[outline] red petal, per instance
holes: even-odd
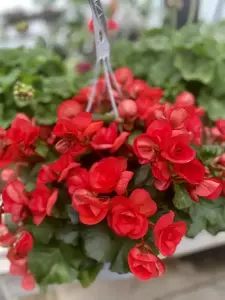
[[[164,148],[171,137],[172,133],[172,129],[168,121],[164,120],[154,120],[149,126],[147,130],[147,133],[155,144],[156,143],[160,148]]]
[[[81,165],[80,164],[75,162],[70,164],[69,163],[68,167],[63,170],[58,180],[58,182],[60,182],[66,179],[67,179],[68,176],[71,170],[72,172],[72,170],[77,168]]]
[[[92,34],[94,31],[94,26],[93,19],[91,19],[88,23],[88,29]]]
[[[28,291],[30,291],[34,289],[35,287],[36,282],[34,276],[31,274],[27,274],[27,276],[26,274],[22,280],[22,288]]]
[[[160,217],[156,224],[154,228],[154,234],[156,235],[160,234],[161,231],[166,228],[173,223],[174,217],[175,215],[173,211],[170,211],[170,212]]]
[[[176,101],[176,105],[181,106],[185,106],[183,107],[189,106],[193,106],[195,103],[195,97],[192,93],[188,92],[184,91],[186,92],[183,92],[177,96]]]
[[[38,226],[42,223],[46,216],[46,214],[42,214],[44,215],[37,216],[33,216],[33,223]]]
[[[169,117],[170,118],[170,122],[173,128],[176,129],[177,129],[184,126],[184,121],[187,119],[188,115],[187,111],[183,108],[176,108],[172,110]]]
[[[61,103],[59,107],[58,106],[57,115],[58,119],[71,119],[75,117],[75,116],[81,112],[82,112],[82,105],[77,102],[73,100],[67,100],[62,103]]]
[[[205,178],[203,182],[199,185],[196,188],[196,192],[198,196],[207,198],[208,199],[213,200],[219,197],[222,191],[222,185],[220,181],[214,178]]]
[[[133,191],[129,198],[132,203],[137,207],[139,208],[140,213],[144,214],[147,217],[149,217],[155,214],[157,210],[157,206],[155,202],[152,200],[150,195],[146,190],[142,189],[137,189]]]
[[[125,142],[127,138],[129,135],[129,133],[127,132],[122,132],[119,137],[117,137],[110,151],[112,153],[116,152]]]
[[[56,189],[54,189],[51,195],[48,200],[46,211],[46,214],[49,216],[51,216],[51,213],[54,206],[57,200],[58,196],[58,190]]]
[[[114,31],[119,30],[120,27],[119,24],[111,19],[109,19],[107,25],[108,30],[116,30]]]
[[[83,112],[79,113],[74,119],[73,117],[72,123],[75,128],[79,131],[83,132],[91,123],[92,121],[92,117],[91,113],[86,112]]]
[[[162,191],[164,191],[168,189],[171,183],[171,179],[170,178],[167,180],[160,180],[156,179],[154,180],[154,184],[157,190]]]
[[[152,139],[146,134],[141,134],[134,140],[133,147],[134,151],[138,158],[145,161],[150,162],[154,159],[155,155],[155,151],[153,147],[154,145]]]
[[[195,159],[194,160],[188,163],[184,164],[175,164],[174,166],[174,170],[179,176],[183,178],[188,182],[192,184],[197,184],[201,183],[204,178],[205,173],[205,169],[203,165],[199,160]]]
[[[116,186],[115,191],[116,191],[118,195],[120,195],[124,194],[127,188],[127,186],[129,182],[133,176],[133,172],[129,171],[125,171],[123,172],[122,173],[120,179]]]
[[[94,122],[88,125],[88,127],[86,128],[84,132],[84,136],[90,137],[94,135],[97,131],[98,133],[98,130],[100,130],[104,123],[101,121],[97,121],[95,122]]]

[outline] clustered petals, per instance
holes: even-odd
[[[43,240],[39,230],[46,229],[46,239],[49,234],[50,242],[44,240],[44,247],[57,247],[57,251],[62,248],[76,245],[77,251],[81,250],[85,260],[87,252],[91,253],[90,258],[99,258],[99,262],[104,262],[106,258],[113,256],[117,253],[105,253],[100,257],[95,249],[89,249],[95,241],[95,235],[88,242],[84,240],[86,230],[93,225],[93,232],[103,231],[97,239],[107,240],[108,245],[122,245],[128,241],[129,249],[125,247],[122,254],[116,250],[130,270],[138,279],[146,280],[161,276],[165,271],[165,266],[159,255],[166,257],[173,255],[188,230],[186,222],[182,220],[177,212],[182,207],[198,205],[203,201],[213,201],[225,193],[225,153],[223,153],[225,137],[225,120],[217,120],[212,128],[205,127],[202,118],[206,111],[196,106],[195,96],[186,90],[177,96],[174,103],[165,101],[166,96],[162,88],[149,86],[144,80],[135,78],[131,70],[125,66],[115,71],[115,77],[119,89],[113,88],[112,92],[118,107],[119,117],[115,118],[111,111],[110,96],[106,88],[105,78],[101,77],[96,84],[96,91],[93,101],[93,114],[85,110],[94,86],[83,87],[77,94],[61,103],[58,108],[56,124],[50,125],[37,125],[34,120],[23,114],[18,114],[8,129],[0,128],[0,169],[2,202],[0,206],[0,246],[9,248],[8,254],[11,275],[22,276],[22,286],[28,290],[34,287],[36,274],[32,274],[29,265],[28,254]],[[10,214],[16,226],[15,234],[10,231],[4,221],[3,214]],[[65,277],[69,277],[69,268],[81,263],[75,262],[69,265],[66,260]],[[118,30],[118,25],[110,19],[107,25],[111,30]],[[207,157],[210,147],[217,149]],[[89,30],[93,31],[93,21],[89,25]],[[64,230],[70,230],[64,237]]]

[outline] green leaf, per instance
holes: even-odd
[[[192,223],[190,223],[188,228],[187,237],[192,238],[196,237],[200,232],[206,228],[206,222],[207,224],[206,220],[201,219],[197,219]]]
[[[114,259],[111,264],[111,266],[110,268],[112,272],[115,272],[119,274],[122,274],[130,272],[127,259],[128,259],[128,254],[130,250],[136,243],[136,241],[127,239],[124,239],[120,241],[120,245],[121,245]]]
[[[213,79],[215,71],[215,61],[207,57],[197,55],[189,51],[180,51],[180,52],[176,54],[175,61],[175,66],[181,73],[184,79],[188,81],[199,81],[205,84],[209,84]]]
[[[134,176],[134,186],[135,188],[139,187],[143,187],[150,177],[150,173],[149,175],[150,169],[150,165],[148,164],[149,165],[144,165],[136,169]]]
[[[44,286],[47,286],[53,284],[61,284],[70,282],[74,281],[77,277],[78,275],[78,271],[74,269],[69,268],[67,265],[61,262],[56,262],[50,269],[48,274],[44,277],[40,284]]]
[[[56,102],[52,102],[48,104],[38,104],[35,110],[34,109],[35,115],[35,117],[39,124],[46,125],[51,125],[55,123],[56,121],[56,115],[57,109],[59,104],[55,103]]]
[[[152,85],[162,87],[170,82],[172,77],[173,77],[180,74],[178,70],[174,67],[174,54],[170,52],[166,53],[163,53],[154,63],[149,66],[148,79]],[[179,81],[181,79],[179,75],[178,77]]]
[[[199,24],[191,24],[183,27],[179,30],[175,32],[173,41],[176,48],[192,49],[197,45],[202,44],[203,39],[204,39],[202,35],[201,34],[201,27],[203,27]]]
[[[74,87],[71,80],[68,76],[52,76],[48,78],[43,78],[43,96],[40,100],[43,102],[47,102],[50,100],[46,101],[45,100],[45,95],[55,95],[60,97],[61,98],[65,99],[69,98],[72,94],[74,89]]]
[[[78,277],[83,287],[85,288],[87,287],[94,281],[101,270],[103,266],[103,264],[96,263],[95,266],[93,266],[87,270],[81,270],[79,273],[79,277]]]
[[[191,221],[191,225],[189,230],[188,235],[193,237],[199,232],[203,229],[205,229],[214,234],[216,234],[221,231],[225,231],[225,200],[223,197],[218,198],[218,199],[213,201],[209,200],[204,200],[202,199],[197,203],[192,206],[191,207],[189,213],[190,213]]]
[[[77,246],[79,243],[79,234],[78,230],[74,228],[74,226],[67,225],[67,226],[57,231],[56,236],[57,240],[61,241],[66,244],[70,244],[74,246]]]
[[[189,194],[183,185],[179,185],[178,184],[174,185],[174,190],[175,194],[173,199],[173,203],[176,208],[180,210],[182,210],[188,208],[192,205],[193,205],[193,202]]]
[[[13,69],[12,69],[10,73],[6,74],[3,75],[5,76],[0,76],[0,93],[4,93],[5,91],[9,89],[9,87],[13,85],[15,83],[19,76],[21,72],[22,71],[16,68],[15,68]]]
[[[110,236],[110,233],[105,224],[100,224],[95,226],[89,227],[83,232],[82,236],[84,243],[84,248],[87,255],[89,257],[99,262],[106,262],[111,258],[113,249],[113,244],[112,240]]]
[[[79,267],[83,256],[77,252],[75,248],[67,246],[60,247],[54,246],[54,247],[35,244],[35,245],[32,251],[28,256],[28,266],[31,271],[35,276],[37,283],[41,285],[58,284],[70,282],[76,279],[78,275],[78,270],[73,266]]]
[[[166,52],[172,49],[172,40],[171,38],[172,32],[168,30],[163,29],[154,29],[146,32],[145,32],[143,37],[142,44],[145,49],[149,49],[153,50],[157,52]]]
[[[26,182],[25,186],[25,190],[28,192],[32,192],[35,188],[36,187],[36,183],[34,182],[28,182],[30,181]]]
[[[215,121],[218,119],[224,118],[225,112],[225,105],[224,101],[225,97],[224,95],[222,98],[215,98],[211,91],[211,94],[206,91],[203,91],[199,97],[198,100],[199,105],[204,108],[207,112],[210,119],[214,121]]]
[[[202,145],[200,149],[197,152],[198,157],[205,163],[209,162],[216,157],[221,155],[224,151],[222,147],[219,145]]]
[[[41,157],[46,158],[48,153],[49,149],[47,145],[44,141],[39,140],[36,142],[36,146],[35,150]]]
[[[37,226],[34,224],[33,223],[29,224],[25,224],[25,229],[30,232],[33,236],[36,242],[46,244],[48,244],[54,234],[56,229],[56,225],[52,223],[46,218],[39,226]]]

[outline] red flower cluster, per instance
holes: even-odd
[[[123,240],[131,239],[135,240],[136,246],[129,250],[128,261],[131,272],[140,279],[148,279],[162,275],[165,270],[164,263],[150,250],[153,246],[165,257],[173,255],[187,230],[186,222],[179,220],[171,201],[161,209],[156,195],[152,198],[149,191],[164,191],[170,188],[173,194],[173,185],[182,185],[193,200],[193,205],[201,197],[212,200],[217,198],[225,188],[225,157],[223,153],[209,162],[204,162],[198,152],[204,144],[208,145],[215,143],[222,145],[225,139],[225,120],[219,120],[213,128],[205,128],[201,120],[204,111],[196,106],[194,96],[188,92],[178,95],[174,104],[162,101],[163,89],[150,87],[144,80],[135,79],[129,68],[121,68],[114,73],[123,97],[113,90],[120,116],[116,121],[109,111],[110,105],[109,96],[105,89],[104,77],[99,79],[93,109],[100,117],[96,121],[91,113],[84,112],[92,87],[86,87],[71,99],[64,101],[59,107],[57,113],[58,120],[54,126],[38,126],[24,114],[18,114],[8,130],[0,129],[0,156],[1,178],[5,183],[2,193],[1,213],[11,214],[13,219],[20,227],[16,237],[9,232],[4,224],[0,225],[0,245],[10,247],[8,256],[11,263],[11,273],[23,276],[23,287],[30,288],[34,282],[27,263],[27,255],[32,249],[34,238],[22,228],[28,221],[39,227],[46,218],[53,220],[62,217],[64,222],[70,223],[70,216],[65,214],[69,205],[77,213],[83,228],[100,223],[108,227],[111,235]],[[142,183],[138,183],[142,165],[149,165],[149,173]],[[42,144],[47,151],[39,151]]]
[[[18,222],[25,219],[31,214],[33,216],[33,220],[34,224],[39,225],[44,219],[46,215],[50,216],[53,207],[57,199],[57,189],[50,190],[43,184],[37,184],[36,189],[30,193],[26,192],[24,184],[18,180],[13,180],[8,182],[5,186],[2,194],[4,207],[4,212],[11,214],[14,222]]]
[[[119,30],[119,26],[120,27],[118,23],[111,19],[110,18],[107,22],[107,28],[110,32],[111,30],[115,31]],[[94,31],[94,25],[93,20],[90,20],[88,24],[88,29],[92,34]]]
[[[200,146],[202,142],[203,126],[200,117],[204,111],[194,106],[194,100],[190,93],[183,93],[178,96],[174,105],[167,103],[163,104],[155,103],[149,107],[145,114],[141,114],[140,118],[144,120],[147,125],[146,133],[140,135],[135,139],[133,147],[135,153],[139,160],[140,164],[152,163],[152,173],[155,179],[154,183],[156,188],[161,191],[165,190],[173,183],[184,183],[188,192],[194,201],[197,202],[199,197],[204,197],[212,200],[218,198],[222,190],[221,182],[215,178],[208,178],[205,168],[201,162],[196,159],[196,153],[192,145]],[[145,103],[146,99],[141,97],[137,100],[140,104]]]
[[[28,253],[32,250],[33,246],[33,237],[27,232],[21,232],[18,238],[9,251],[7,256],[10,262],[10,274],[14,276],[21,276],[23,277],[22,282],[22,287],[26,290],[32,290],[35,286],[35,279],[33,275],[29,272],[28,265],[27,257]]]

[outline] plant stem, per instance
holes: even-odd
[[[197,0],[190,0],[190,5],[188,15],[187,24],[189,24],[193,23],[197,10],[198,6],[198,4]]]

